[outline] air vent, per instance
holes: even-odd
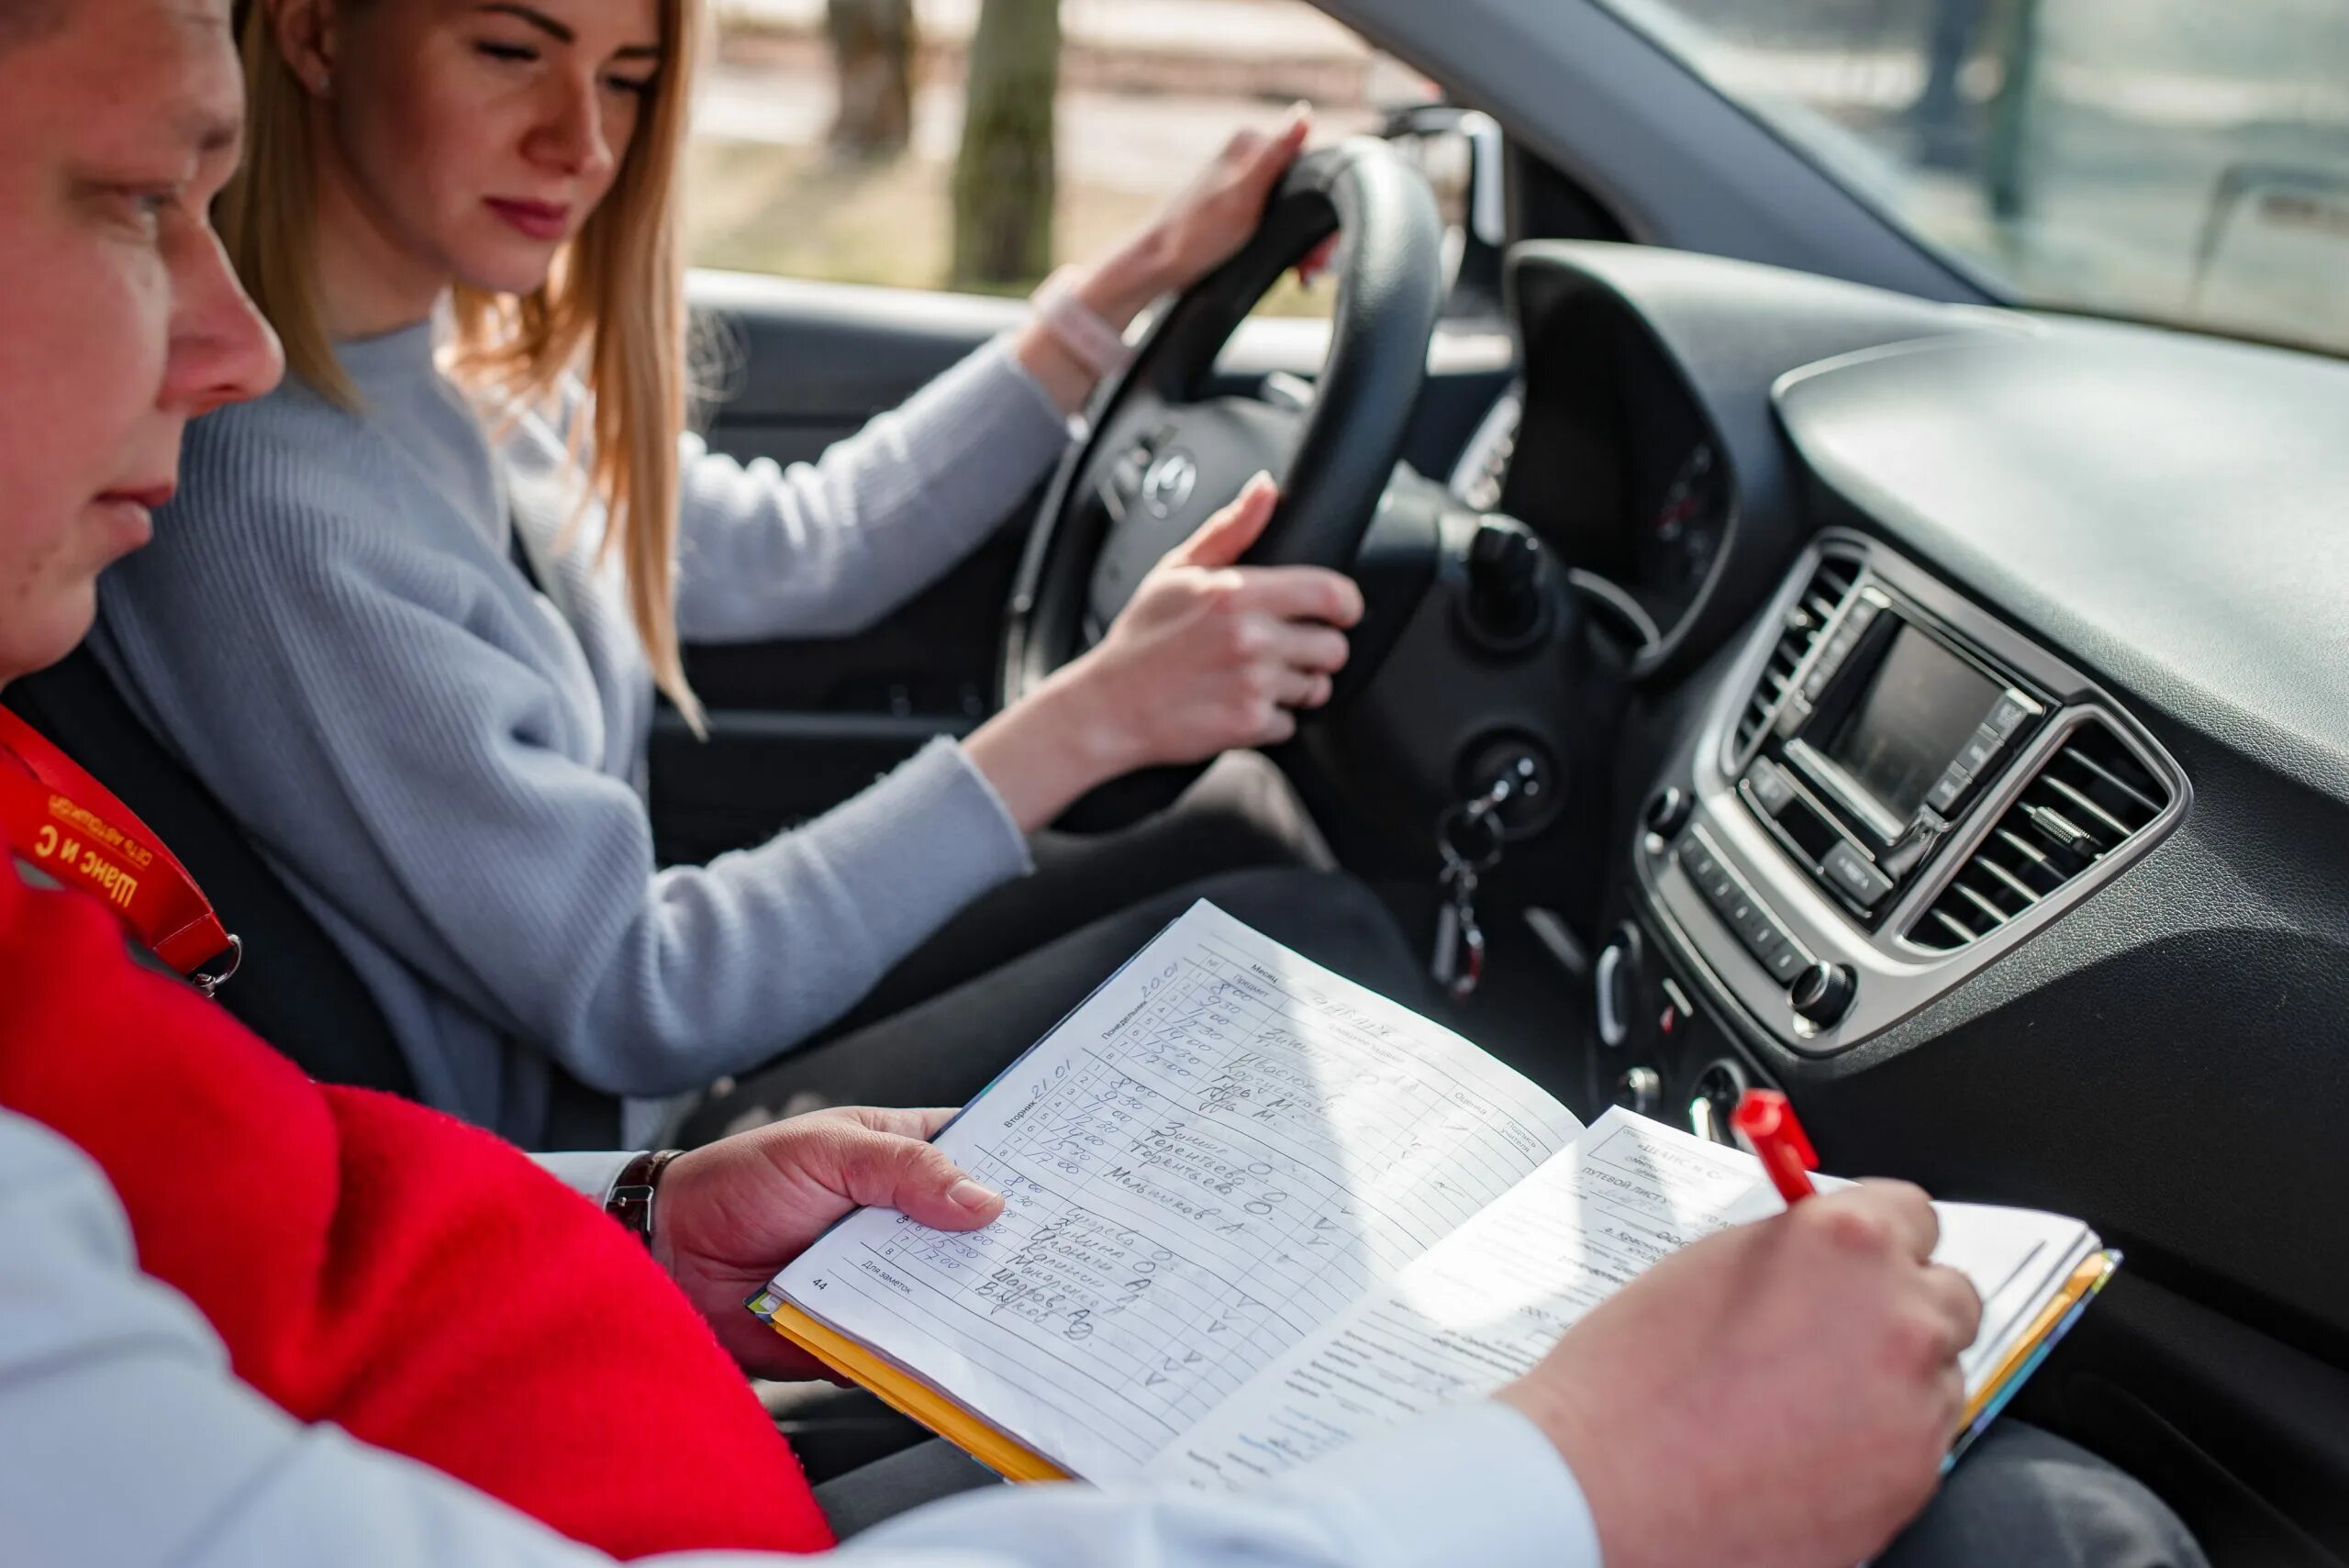
[[[1788,611],[1768,664],[1738,723],[1734,739],[1735,752],[1741,764],[1765,732],[1802,663],[1837,610],[1848,597],[1860,578],[1861,567],[1857,562],[1831,556],[1823,558],[1799,598]]]
[[[1948,952],[1963,949],[2023,916],[2150,825],[2166,807],[2170,793],[2107,726],[2090,719],[2072,731],[1909,933],[1911,941],[1932,951]]]

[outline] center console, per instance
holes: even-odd
[[[1787,579],[1709,711],[1693,751],[1658,788],[1631,849],[1643,920],[1676,972],[1709,999],[1798,1054],[1831,1055],[1878,1033],[2023,940],[2156,843],[2187,808],[2189,788],[2176,765],[2092,680],[1896,553],[1859,535],[1828,534]],[[1695,1106],[1709,1095],[1694,1082],[1667,1087]],[[1610,999],[1602,986],[1602,1040]]]

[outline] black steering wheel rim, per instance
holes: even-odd
[[[1089,433],[1065,458],[1037,516],[1008,617],[999,697],[1008,707],[1085,650],[1089,610],[1119,607],[1133,581],[1101,584],[1116,522],[1107,508],[1116,466],[1161,412],[1175,420],[1200,403],[1221,350],[1279,277],[1333,232],[1343,232],[1330,353],[1290,452],[1271,465],[1284,495],[1248,563],[1350,568],[1400,456],[1442,300],[1442,224],[1426,179],[1386,142],[1358,137],[1299,158],[1274,195],[1254,236],[1234,258],[1173,303],[1155,318],[1129,371],[1101,389],[1088,412]],[[1071,823],[1107,827],[1167,805],[1205,764],[1150,770],[1090,799]],[[1196,521],[1235,496],[1253,471],[1201,476]],[[1138,493],[1142,474],[1123,475]]]

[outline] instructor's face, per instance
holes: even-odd
[[[89,628],[98,572],[148,539],[151,512],[174,488],[182,431],[194,416],[268,390],[282,369],[275,341],[239,288],[209,226],[206,210],[236,161],[243,93],[228,31],[228,0],[58,0],[56,25],[0,42],[0,683],[62,658]]]

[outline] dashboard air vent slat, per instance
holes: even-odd
[[[1788,612],[1764,673],[1738,723],[1733,741],[1741,763],[1769,725],[1772,717],[1820,636],[1859,582],[1860,563],[1835,556],[1824,558]]]
[[[1970,945],[2024,915],[2146,828],[2165,809],[2169,792],[2106,725],[2089,719],[2068,735],[1963,865],[1952,882],[1909,932],[1911,942],[1932,951],[1952,952]]]

